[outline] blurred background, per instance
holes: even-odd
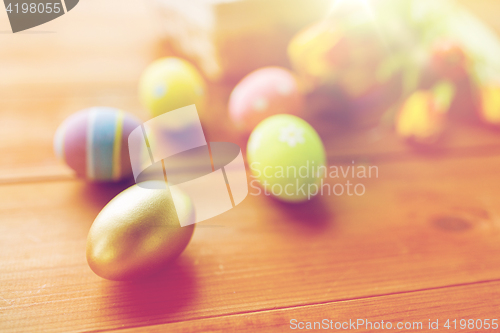
[[[495,34],[500,28],[495,16],[498,5],[494,0],[421,2],[373,1],[298,0],[248,1],[105,1],[86,0],[80,3],[77,10],[37,28],[16,34],[10,34],[6,13],[1,12],[0,88],[1,148],[8,153],[2,155],[2,174],[29,173],[35,168],[52,175],[62,171],[50,152],[53,133],[63,119],[76,110],[95,105],[109,105],[123,109],[145,119],[149,118],[137,98],[137,84],[142,72],[150,62],[162,56],[177,55],[195,64],[209,83],[209,111],[202,115],[212,141],[229,135],[244,146],[246,142],[235,131],[227,112],[228,97],[236,83],[253,70],[266,66],[281,66],[291,69],[298,77],[307,101],[302,117],[311,122],[324,139],[330,156],[362,153],[401,152],[407,141],[415,141],[421,146],[467,146],[489,142],[490,131],[477,137],[477,132],[498,124],[496,116],[484,117],[481,90],[497,86],[499,43]],[[446,115],[430,110],[411,111],[413,100],[398,121],[398,115],[411,94],[419,89],[430,90],[444,82],[453,85],[453,96],[443,97],[455,110],[450,112],[446,106]],[[33,130],[24,133],[18,125],[28,123]],[[457,126],[449,126],[454,117],[459,119]],[[482,123],[486,126],[468,126],[464,123]],[[33,153],[24,154],[26,146],[32,147]]]

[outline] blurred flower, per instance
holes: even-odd
[[[322,85],[338,85],[349,97],[356,98],[361,96],[380,83],[377,77],[377,68],[385,55],[385,50],[382,43],[375,33],[372,25],[367,21],[352,27],[336,20],[334,21],[322,21],[311,26],[299,33],[290,43],[288,49],[289,58],[294,68],[305,83],[306,89],[311,90]]]
[[[488,85],[480,88],[480,98],[481,104],[480,111],[480,115],[483,121],[489,124],[499,126],[500,124],[500,85]]]
[[[467,74],[467,57],[460,45],[455,42],[449,41],[441,41],[435,44],[432,51],[432,63],[435,71],[441,78],[445,78],[457,82],[465,78]]]
[[[335,48],[342,36],[342,32],[326,21],[322,21],[311,26],[301,31],[293,38],[288,47],[288,54],[293,67],[305,82],[308,90],[315,88],[325,82],[330,74],[329,71],[329,64],[325,56],[331,49]]]
[[[418,90],[410,95],[404,102],[396,118],[396,130],[398,134],[404,138],[416,143],[429,144],[436,142],[441,136],[443,132],[445,123],[446,115],[449,109],[456,90],[450,82],[441,82],[429,90]]]

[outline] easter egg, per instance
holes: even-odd
[[[151,189],[160,187],[152,184],[142,187],[135,185],[121,192],[105,206],[96,218],[90,229],[87,240],[86,256],[89,267],[98,275],[109,280],[130,280],[150,275],[165,267],[168,263],[178,257],[189,243],[194,230],[194,224],[181,227],[179,220],[194,222],[195,215],[191,200],[185,194],[176,193],[175,205],[168,189]]]
[[[261,121],[270,116],[277,114],[288,114],[299,115],[303,107],[303,96],[299,88],[298,82],[294,75],[289,70],[278,67],[266,67],[257,70],[249,74],[239,82],[231,93],[228,106],[230,117],[238,128],[249,132]]]
[[[130,177],[132,173],[128,149],[128,135],[141,124],[136,118],[120,110],[106,107],[96,107],[77,112],[66,119],[57,129],[54,140],[54,148],[56,155],[75,171],[78,176],[97,182],[117,181]]]
[[[292,115],[276,115],[266,119],[259,124],[250,135],[247,148],[247,158],[251,171],[252,176],[251,187],[258,185],[263,188],[265,195],[271,195],[285,202],[300,202],[310,200],[318,191],[318,184],[326,168],[326,160],[324,146],[319,136],[312,126],[300,118]]]
[[[144,106],[148,108],[153,117],[158,116],[166,112],[190,105],[195,104],[198,110],[202,110],[204,106],[206,93],[206,85],[204,79],[195,67],[191,64],[183,59],[172,57],[168,57],[157,60],[147,67],[140,80],[139,87],[139,96]]]

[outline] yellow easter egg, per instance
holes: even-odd
[[[155,117],[167,112],[183,107],[195,104],[198,110],[202,110],[204,108],[206,93],[206,85],[204,79],[195,67],[187,61],[176,57],[167,57],[157,60],[149,65],[142,75],[139,85],[139,96],[144,106],[148,108],[153,117]]]

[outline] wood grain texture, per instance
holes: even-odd
[[[500,310],[499,292],[500,288],[500,282],[492,282],[470,285],[374,297],[282,309],[272,310],[184,322],[130,329],[116,330],[120,332],[224,332],[230,331],[237,332],[289,332],[293,329],[300,332],[299,327],[307,328],[308,321],[314,329],[321,327],[325,330],[339,328],[341,324],[350,331],[361,332],[372,332],[374,327],[390,327],[394,330],[400,325],[408,325],[404,331],[422,332],[429,331],[429,319],[433,324],[437,322],[440,331],[476,332],[476,329],[462,328],[460,320],[477,319],[490,319],[486,322],[491,324],[491,318],[497,318]],[[469,302],[463,302],[463,298],[468,298],[472,293],[475,297]],[[451,325],[450,329],[446,328],[447,323]],[[455,318],[457,322],[455,331]],[[315,326],[314,322],[319,323]]]
[[[136,1],[132,0],[110,1],[87,0],[80,2],[74,10],[59,18],[34,29],[16,34],[11,33],[6,11],[0,10],[0,38],[2,45],[0,52],[0,84],[2,97],[16,95],[26,96],[32,94],[36,95],[47,90],[57,88],[57,92],[88,90],[96,83],[100,86],[107,85],[107,89],[126,84],[134,84],[145,66],[155,57],[157,50],[158,22],[149,1]]]
[[[191,245],[171,267],[145,281],[124,283],[106,281],[94,275],[86,264],[84,251],[88,229],[101,208],[118,193],[131,184],[91,185],[74,178],[73,172],[56,160],[52,150],[52,137],[59,123],[70,114],[85,107],[100,105],[119,107],[145,120],[147,115],[136,98],[137,79],[148,62],[163,52],[157,46],[157,29],[147,4],[130,0],[85,0],[69,14],[36,30],[55,33],[0,34],[0,332],[51,332],[120,330],[157,331],[285,331],[291,318],[306,320],[364,318],[372,320],[411,321],[452,318],[488,318],[499,314],[500,248],[500,177],[500,134],[460,120],[452,125],[447,140],[434,152],[414,152],[387,128],[358,129],[344,128],[323,115],[309,119],[318,129],[327,146],[329,162],[333,165],[365,164],[378,166],[379,178],[348,180],[366,185],[365,196],[325,195],[303,205],[285,205],[267,197],[250,195],[239,207],[197,226]],[[210,107],[202,116],[209,140],[233,141],[245,146],[245,139],[233,131],[225,110],[230,87],[224,84],[210,86]],[[0,9],[0,32],[9,28]],[[346,179],[330,179],[330,186]]]
[[[251,196],[237,208],[199,225],[187,250],[172,267],[152,279],[134,283],[107,282],[94,275],[85,263],[84,252],[87,231],[97,213],[113,195],[126,186],[90,186],[78,181],[4,185],[0,187],[1,235],[0,279],[2,286],[1,328],[5,331],[18,329],[62,331],[55,323],[64,320],[64,330],[94,330],[141,326],[329,302],[500,279],[500,254],[499,209],[497,205],[498,187],[492,182],[500,165],[500,157],[438,159],[432,163],[411,161],[379,165],[380,178],[365,182],[367,190],[363,197],[324,196],[305,205],[287,206],[263,196]]]

